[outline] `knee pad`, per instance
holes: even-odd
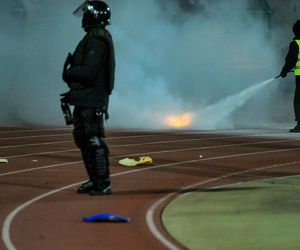
[[[84,149],[87,148],[87,137],[84,129],[75,129],[74,128],[73,133],[74,140],[76,144],[80,149]]]
[[[103,149],[104,151],[104,155],[107,157],[109,157],[109,151],[108,147],[103,139],[104,138],[102,138],[98,136],[92,136],[91,138],[90,136],[89,143],[89,147],[91,147],[93,149]]]
[[[89,146],[94,156],[94,167],[96,174],[99,178],[100,179],[104,180],[105,178],[109,177],[109,155],[108,148],[104,141],[101,137],[96,136],[92,136],[89,140]]]
[[[94,149],[104,149],[105,153],[108,154],[108,148],[106,144],[102,138],[98,136],[92,136],[91,138],[90,136],[89,142],[89,146]]]

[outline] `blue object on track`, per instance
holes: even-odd
[[[121,222],[126,223],[130,222],[130,218],[123,217],[119,215],[115,214],[105,213],[103,214],[99,214],[91,216],[85,217],[84,218],[84,222]]]

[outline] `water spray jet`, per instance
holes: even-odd
[[[201,120],[198,118],[199,127],[206,129],[215,129],[224,128],[225,124],[230,124],[230,117],[236,110],[242,106],[251,98],[270,83],[276,79],[272,78],[256,84],[247,88],[236,94],[227,97],[212,105],[206,107],[200,112]]]

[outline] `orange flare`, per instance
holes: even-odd
[[[188,127],[192,122],[192,115],[189,113],[185,113],[181,115],[170,116],[166,117],[166,119],[165,120],[167,125],[173,128],[181,128]]]

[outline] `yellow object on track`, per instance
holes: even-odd
[[[8,163],[8,161],[9,160],[5,159],[0,158],[0,163]]]
[[[153,162],[152,158],[148,156],[142,156],[144,157],[139,157],[139,159],[137,160],[129,158],[127,158],[119,160],[119,164],[125,166],[134,167],[132,166],[143,165],[152,164]]]

